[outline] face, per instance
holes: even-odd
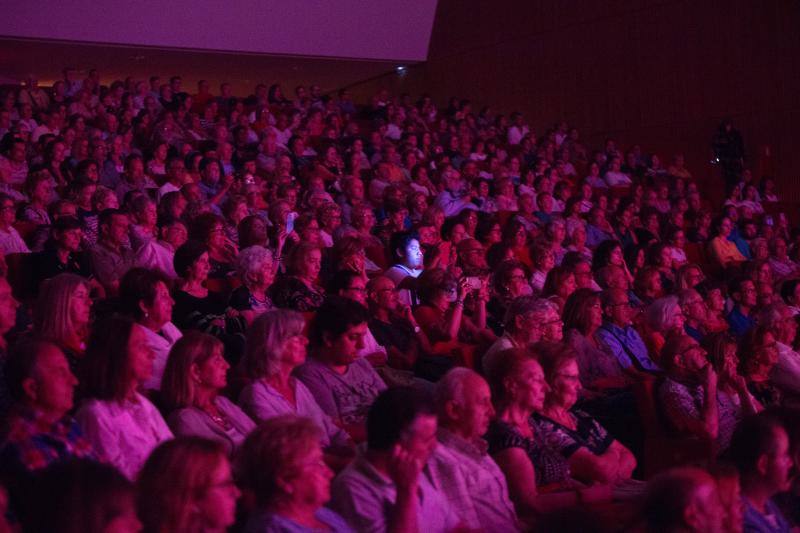
[[[75,327],[80,327],[89,323],[92,305],[92,301],[89,295],[89,291],[87,286],[80,284],[74,291],[70,300],[70,319]]]
[[[570,274],[564,279],[558,289],[558,294],[561,298],[565,300],[575,291],[577,287],[576,282],[574,276]]]
[[[48,346],[41,352],[35,365],[33,376],[30,380],[31,385],[25,389],[33,404],[40,409],[61,416],[70,410],[73,405],[73,391],[78,382],[70,370],[68,362],[61,350],[54,346]]]
[[[299,366],[306,361],[308,340],[304,334],[300,333],[299,334],[293,335],[284,341],[280,354],[281,362],[293,367]]]
[[[495,413],[491,400],[490,388],[484,379],[476,376],[471,376],[464,385],[463,402],[455,406],[457,414],[457,422],[463,432],[471,438],[481,438],[488,430],[489,424]]]
[[[330,483],[334,475],[333,471],[327,466],[324,460],[324,455],[319,443],[315,443],[308,453],[298,458],[296,462],[286,469],[291,472],[284,480],[291,486],[292,492],[291,496],[293,500],[311,508],[318,508],[325,504],[330,498]]]
[[[578,365],[575,360],[571,360],[560,368],[553,377],[551,384],[551,390],[548,396],[548,402],[552,401],[556,404],[567,409],[571,408],[577,401],[581,388]]]
[[[139,383],[143,383],[151,377],[153,372],[153,362],[155,358],[154,351],[147,345],[147,335],[143,327],[137,324],[133,326],[128,343],[128,362],[131,375],[131,378]]]
[[[404,433],[401,439],[400,445],[409,455],[417,460],[424,465],[435,449],[437,444],[436,436],[437,426],[437,421],[435,416],[424,414],[420,414]]]
[[[351,327],[337,338],[329,342],[330,351],[329,355],[335,365],[346,365],[351,363],[356,359],[357,353],[365,347],[364,340],[367,330],[367,323],[362,323]]]
[[[370,301],[377,305],[379,308],[391,311],[397,310],[398,300],[396,287],[393,281],[384,277],[382,277],[375,281],[369,295]]]
[[[626,326],[631,324],[632,312],[630,304],[627,295],[623,292],[616,290],[609,304],[605,309],[605,313],[611,321],[620,326]]]
[[[197,504],[203,516],[203,524],[210,530],[225,530],[235,522],[236,516],[236,503],[241,493],[234,483],[229,462],[226,457],[220,457],[220,462],[210,478],[211,482],[204,495]]]
[[[367,305],[366,292],[366,282],[360,277],[354,277],[350,282],[347,288],[342,292],[342,296],[356,301],[366,306]]]
[[[730,235],[732,228],[732,223],[730,219],[724,218],[720,225],[720,236],[724,237],[728,237]]]
[[[224,388],[227,384],[227,372],[230,367],[229,363],[224,358],[223,354],[224,348],[218,345],[214,347],[214,351],[212,355],[201,363],[196,364],[196,370],[201,386],[218,391]]]
[[[550,390],[545,380],[544,374],[539,363],[534,360],[528,360],[523,362],[514,378],[510,378],[509,382],[507,386],[510,397],[517,403],[521,404],[526,408],[536,411],[541,410],[544,405],[546,393]]]
[[[168,289],[163,282],[157,282],[152,305],[145,305],[145,311],[150,319],[156,324],[162,325],[171,320],[172,312],[174,301],[171,297]]]
[[[591,287],[592,283],[592,277],[591,268],[590,264],[586,263],[580,263],[575,266],[573,274],[577,288],[587,288]]]
[[[210,269],[210,264],[208,252],[204,252],[189,268],[189,277],[190,277],[196,280],[205,280],[208,276]]]
[[[788,490],[791,485],[790,471],[793,463],[789,451],[789,440],[786,431],[782,428],[778,428],[774,433],[774,447],[772,452],[768,457],[765,475],[775,493]]]
[[[696,321],[698,322],[706,320],[708,310],[706,305],[701,296],[698,293],[694,292],[687,299],[683,307],[683,314],[690,320]]]
[[[694,373],[698,373],[704,369],[708,364],[707,352],[698,344],[694,343],[683,352],[680,356],[680,362],[682,367],[687,370]]]
[[[319,275],[321,268],[321,251],[318,249],[311,249],[305,256],[302,261],[301,268],[302,275],[308,279],[315,280]]]
[[[129,223],[127,215],[119,215],[113,215],[108,225],[104,227],[105,234],[109,241],[115,244],[120,244],[125,241],[128,233]]]
[[[561,342],[563,335],[563,322],[560,318],[558,312],[554,309],[549,309],[543,318],[541,326],[542,328],[542,340],[553,342]]]
[[[742,282],[740,292],[739,294],[740,302],[743,305],[751,307],[756,305],[757,301],[757,293],[754,282],[747,280]]]
[[[419,241],[415,239],[411,239],[403,252],[405,263],[406,266],[413,269],[417,269],[422,268],[424,256]]]

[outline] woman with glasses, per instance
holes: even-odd
[[[559,343],[540,343],[535,347],[549,388],[543,405],[533,415],[533,419],[545,441],[550,447],[560,452],[568,461],[572,477],[588,484],[611,484],[630,479],[632,473],[636,466],[636,460],[631,452],[621,444],[588,414],[574,407],[579,398],[581,386],[577,355],[569,346]]]
[[[776,337],[772,330],[763,325],[759,325],[749,330],[741,341],[739,349],[739,368],[740,372],[747,382],[747,387],[754,398],[767,408],[781,406],[783,399],[783,394],[780,388],[770,379],[770,375],[778,360],[778,347]]]

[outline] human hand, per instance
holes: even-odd
[[[421,462],[399,444],[396,444],[392,450],[392,454],[389,460],[388,469],[389,477],[395,484],[398,490],[412,491],[417,487],[418,478],[423,466]]]

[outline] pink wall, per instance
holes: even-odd
[[[426,59],[437,0],[230,0],[225,2],[181,0],[69,0],[28,0],[16,3],[0,17],[0,36],[199,49],[349,58],[419,61]]]

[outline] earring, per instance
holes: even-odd
[[[145,311],[144,314],[144,318],[148,318],[149,317],[149,313]]]

